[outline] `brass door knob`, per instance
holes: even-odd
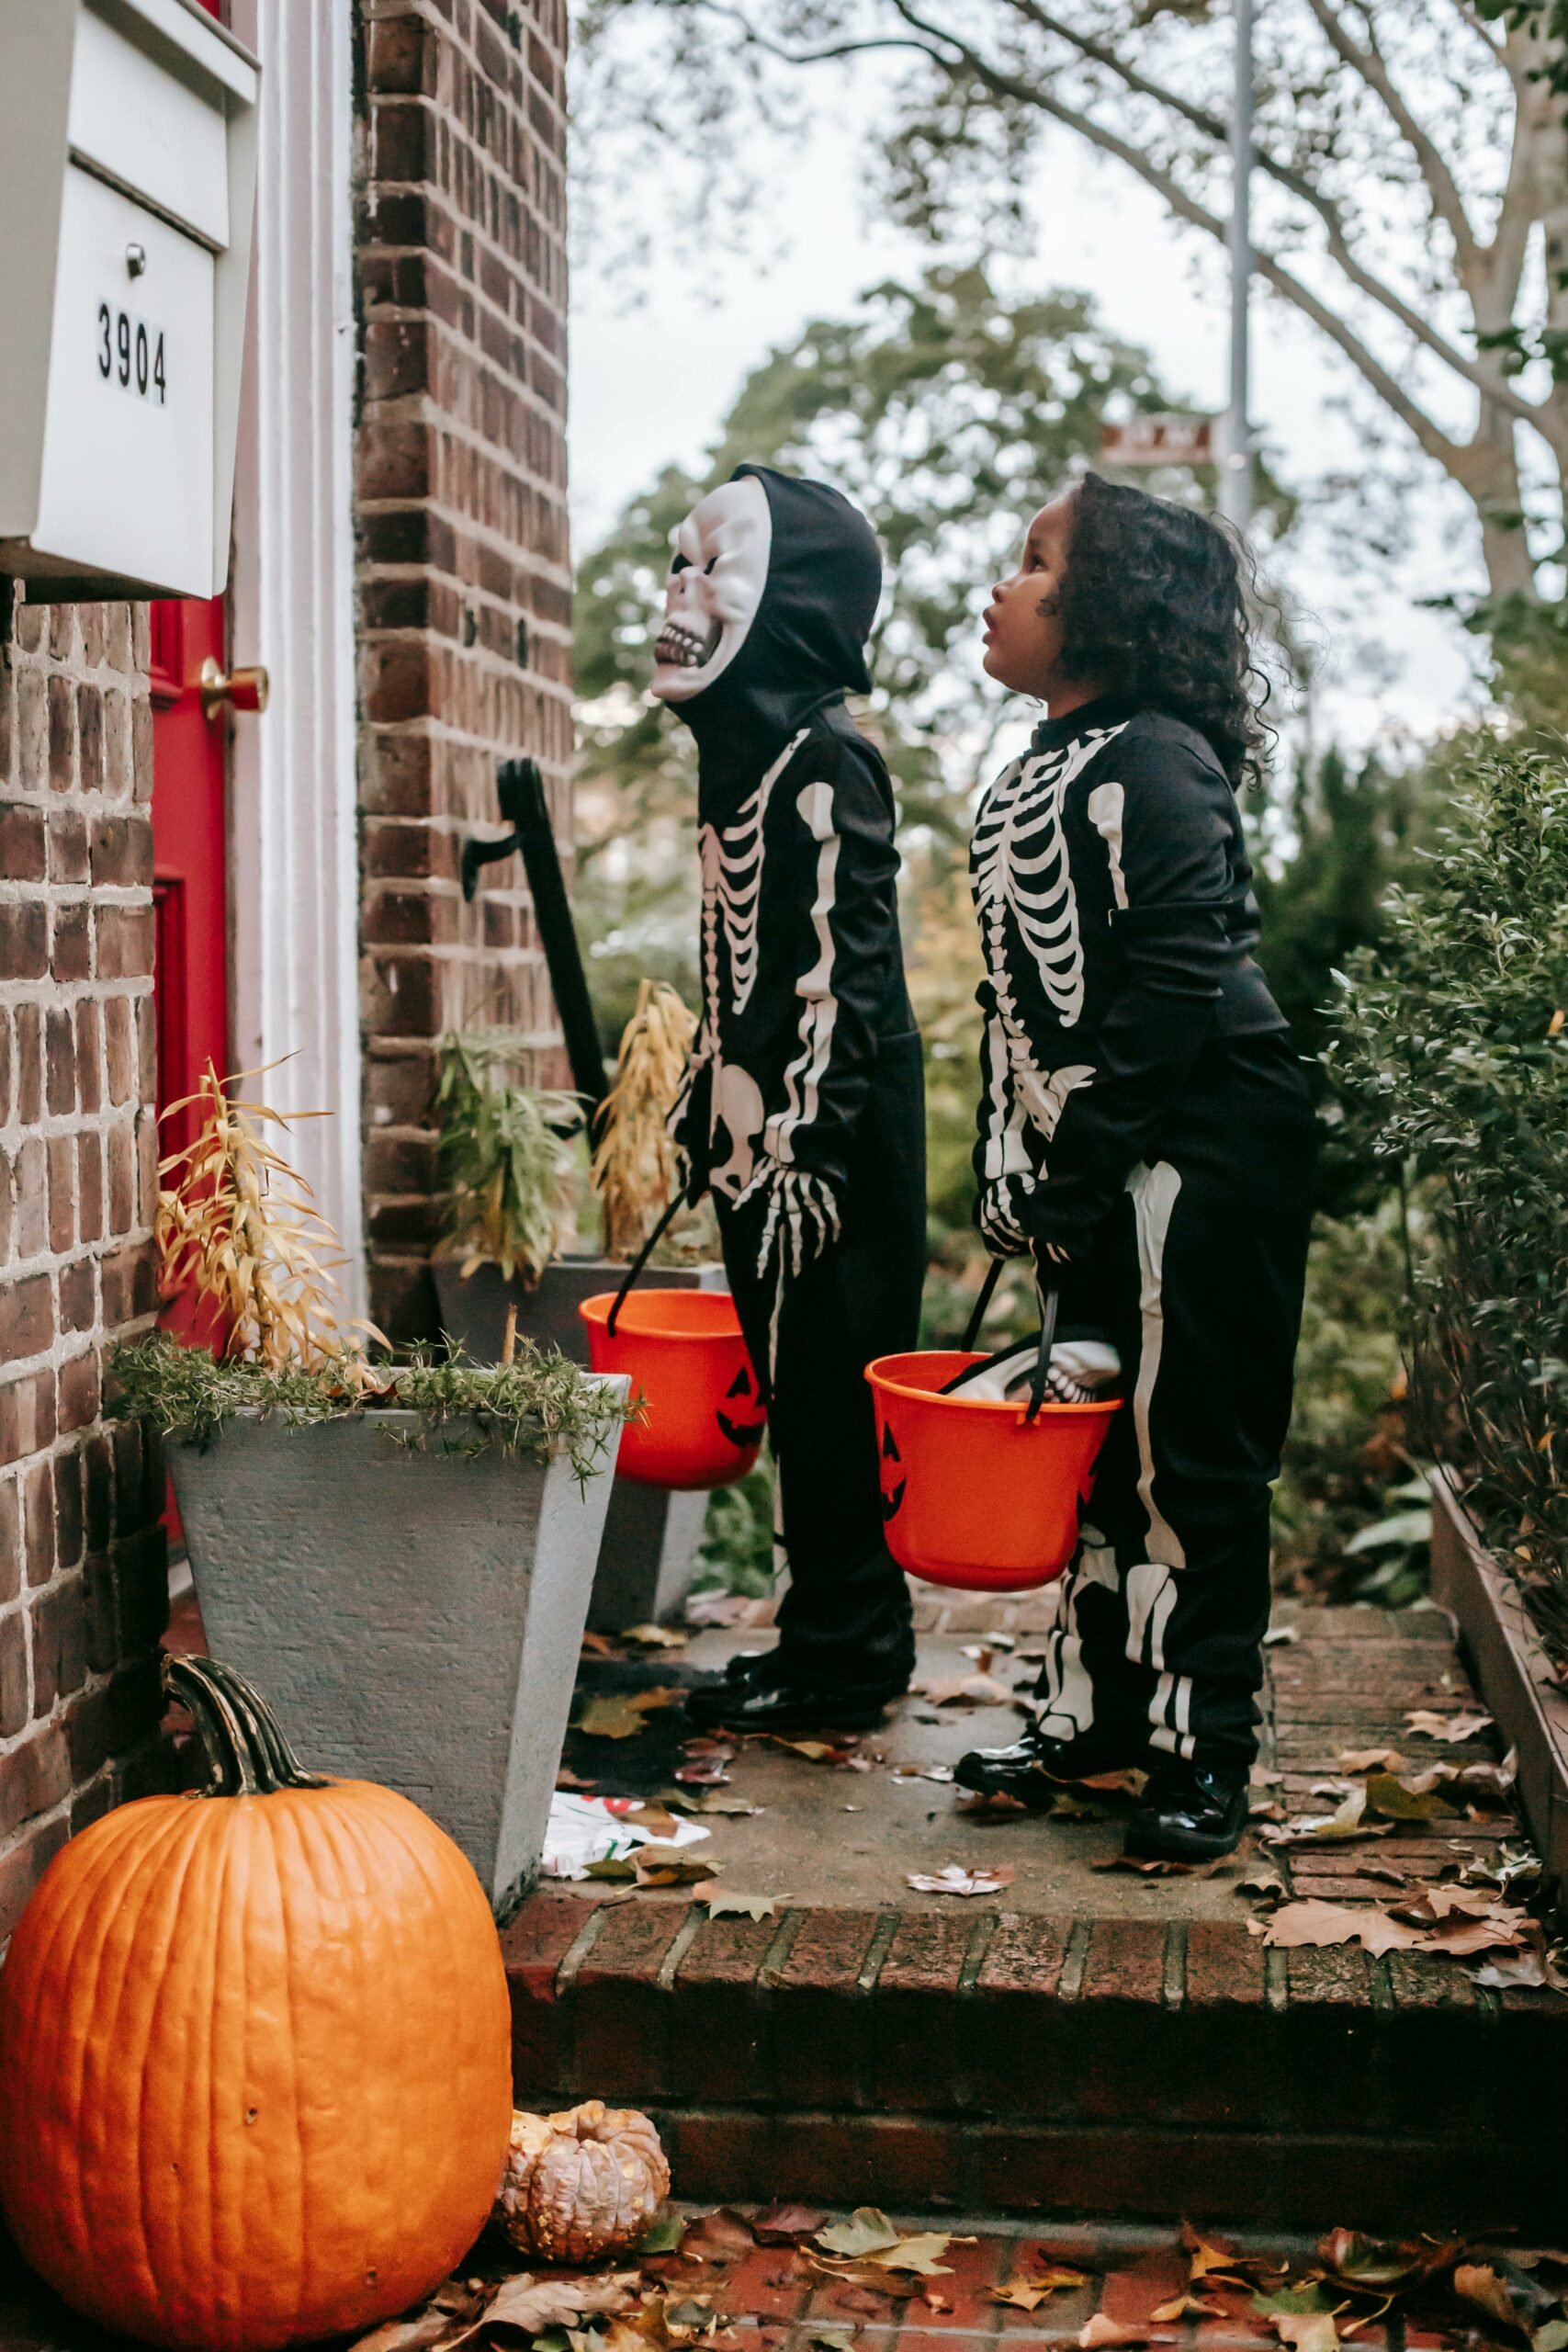
[[[266,709],[269,694],[269,672],[261,664],[237,668],[226,673],[215,657],[209,656],[202,663],[198,679],[198,690],[205,717],[211,720],[226,704],[236,712],[261,713]]]

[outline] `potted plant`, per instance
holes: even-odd
[[[389,1784],[427,1809],[467,1853],[500,1913],[524,1893],[538,1863],[626,1407],[625,1387],[525,1343],[491,1369],[423,1354],[399,1364],[366,1352],[382,1335],[342,1320],[330,1270],[335,1240],[267,1133],[288,1123],[264,1104],[238,1104],[210,1069],[197,1100],[202,1124],[195,1144],[165,1163],[155,1233],[165,1294],[192,1293],[219,1318],[213,1351],[157,1332],[116,1354],[114,1412],[150,1422],[164,1436],[209,1644],[242,1673],[265,1684],[323,1770]]]
[[[671,1197],[676,1170],[664,1123],[679,1085],[695,1023],[675,989],[645,978],[620,1045],[615,1081],[593,1124],[590,1180],[602,1205],[603,1250],[589,1253],[568,1246],[573,1222],[570,1140],[583,1125],[577,1097],[522,1086],[508,1076],[527,1048],[523,1037],[501,1028],[454,1033],[444,1041],[436,1100],[442,1121],[440,1154],[449,1198],[444,1237],[434,1268],[444,1330],[450,1343],[478,1363],[499,1361],[509,1331],[586,1363],[588,1340],[578,1309],[581,1300],[615,1287]],[[649,1487],[617,1479],[606,1521],[588,1623],[610,1632],[679,1615],[698,1569],[707,1497]],[[667,1286],[723,1287],[710,1230],[696,1216],[644,1281]]]

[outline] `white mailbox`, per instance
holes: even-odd
[[[237,423],[254,204],[259,65],[196,0],[0,0],[0,574],[27,581],[28,601],[219,594],[227,580]]]

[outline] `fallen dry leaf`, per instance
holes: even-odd
[[[897,2245],[900,2233],[879,2209],[859,2208],[845,2221],[818,2230],[815,2241],[828,2252],[853,2260]]]
[[[1462,1712],[1450,1714],[1430,1710],[1406,1711],[1405,1721],[1413,1735],[1455,1744],[1474,1736],[1493,1726],[1494,1719],[1490,1714]]]
[[[742,1817],[754,1816],[761,1813],[763,1808],[737,1794],[725,1794],[716,1790],[705,1790],[694,1795],[682,1788],[660,1792],[661,1803],[685,1815]]]
[[[937,1873],[906,1873],[906,1883],[915,1891],[960,1896],[976,1896],[997,1894],[1013,1883],[1017,1871],[1010,1866],[977,1867],[968,1870],[954,1864],[946,1866]]]
[[[1197,1874],[1201,1870],[1206,1875],[1208,1867],[1173,1860],[1153,1858],[1145,1859],[1121,1853],[1113,1856],[1093,1860],[1090,1866],[1095,1870],[1104,1871],[1124,1871],[1145,1876]]]
[[[1130,2346],[1156,2343],[1174,2343],[1177,2339],[1169,2335],[1154,2331],[1149,2324],[1138,2324],[1115,2322],[1101,2312],[1094,2315],[1079,2332],[1077,2340],[1083,2352],[1095,2352],[1095,2347]]]
[[[694,1887],[693,1898],[706,1905],[710,1917],[743,1916],[758,1921],[775,1916],[780,1902],[788,1900],[787,1896],[750,1894],[728,1890],[704,1883]]]
[[[847,1759],[852,1751],[846,1746],[815,1738],[787,1738],[781,1736],[772,1736],[771,1744],[788,1750],[810,1761],[838,1763]]]
[[[1011,1704],[1012,1691],[982,1670],[974,1674],[917,1682],[911,1685],[911,1690],[935,1706],[986,1704]]]
[[[557,1789],[564,1792],[574,1791],[593,1791],[597,1786],[596,1781],[581,1777],[562,1765],[556,1774],[555,1785]]]
[[[1496,1894],[1484,1889],[1448,1883],[1427,1884],[1403,1911],[1402,1915],[1425,1923],[1438,1922],[1459,1913],[1471,1917],[1485,1917],[1495,1909],[1498,1901]]]
[[[1263,1942],[1271,1947],[1334,1947],[1358,1941],[1370,1954],[1416,1948],[1426,1940],[1418,1928],[1393,1919],[1381,1908],[1354,1909],[1314,1898],[1287,1903],[1273,1914],[1263,1928]]]
[[[1081,2289],[1090,2283],[1091,2274],[1066,2265],[1051,2265],[1043,2268],[1011,2278],[1000,2287],[992,2290],[992,2301],[1032,2311],[1053,2293]]]
[[[648,1623],[624,1629],[619,1638],[644,1647],[671,1649],[684,1648],[690,1637],[686,1630]]]
[[[1475,1973],[1475,1984],[1495,1989],[1543,1989],[1554,1984],[1554,1981],[1540,1953],[1532,1950],[1506,1951],[1498,1952]]]
[[[890,2270],[925,2277],[951,2275],[951,2266],[942,2263],[939,2257],[948,2250],[952,2233],[920,2233],[899,2238],[893,2247],[873,2251],[864,2258],[873,2264]]]
[[[1293,1644],[1300,1640],[1299,1629],[1292,1625],[1282,1624],[1269,1627],[1263,1636],[1263,1646],[1268,1647]]]
[[[1183,2222],[1179,2242],[1189,2256],[1189,2283],[1213,2278],[1228,2278],[1237,2284],[1245,2284],[1240,2267],[1241,2260],[1234,2250],[1205,2239],[1190,2223]]]
[[[1326,2278],[1333,2286],[1359,2295],[1393,2296],[1421,2284],[1449,2265],[1461,2250],[1457,2245],[1434,2237],[1392,2241],[1373,2239],[1359,2232],[1342,2227],[1330,2231],[1319,2240],[1317,2253]]]
[[[821,2211],[798,2203],[776,2201],[752,2216],[750,2226],[757,2242],[763,2245],[792,2245],[814,2235],[827,2224],[827,2215]]]
[[[1334,2316],[1327,2312],[1272,2314],[1272,2323],[1282,2342],[1293,2347],[1293,2352],[1335,2352],[1340,2339]]]
[[[486,2329],[503,2327],[532,2335],[550,2327],[575,2328],[591,2313],[617,2313],[632,2306],[642,2280],[634,2271],[585,2277],[555,2276],[536,2280],[527,2272],[502,2282],[483,2316]]]
[[[963,1793],[956,1810],[958,1818],[998,1817],[1027,1812],[1029,1808],[1022,1801],[1002,1791],[987,1793]]]
[[[685,1785],[711,1789],[728,1784],[729,1775],[723,1761],[717,1758],[695,1758],[677,1767],[674,1775],[675,1781]]]
[[[1135,1796],[1142,1795],[1148,1778],[1147,1771],[1138,1768],[1126,1768],[1087,1777],[1074,1784],[1081,1788],[1109,1793],[1124,1793]]]
[[[589,1699],[581,1716],[576,1721],[575,1728],[586,1736],[618,1740],[637,1736],[645,1729],[644,1710],[633,1704],[625,1694],[601,1694]]]
[[[1404,1760],[1398,1751],[1391,1748],[1341,1750],[1337,1759],[1337,1770],[1342,1773],[1355,1774],[1371,1771],[1399,1772],[1404,1769]]]
[[[1187,2317],[1201,2318],[1206,2317],[1224,2318],[1229,2316],[1224,2304],[1185,2292],[1156,2307],[1150,2317],[1156,2322],[1172,2322]]]
[[[694,1857],[688,1849],[653,1843],[637,1849],[631,1859],[635,1861],[637,1883],[640,1886],[671,1886],[703,1883],[723,1869],[723,1863],[711,1858]]]
[[[1366,1783],[1366,1807],[1382,1817],[1406,1821],[1424,1820],[1450,1808],[1445,1806],[1435,1786],[1424,1787],[1401,1779],[1390,1770],[1371,1774]]]
[[[1247,1865],[1244,1874],[1237,1882],[1235,1891],[1268,1900],[1283,1898],[1289,1892],[1285,1880],[1278,1866],[1265,1856],[1259,1856]]]
[[[466,2290],[450,2280],[431,2301],[419,2310],[383,2324],[353,2343],[348,2352],[456,2352],[456,2347],[474,2339],[487,2326],[487,2290]]]
[[[1488,2265],[1460,2263],[1452,2273],[1452,2285],[1456,2294],[1501,2325],[1511,2335],[1520,2328],[1520,2320],[1506,2288],[1495,2268]]]

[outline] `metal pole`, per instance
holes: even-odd
[[[1231,327],[1228,407],[1219,488],[1220,512],[1242,532],[1247,531],[1252,514],[1254,469],[1249,413],[1249,302],[1252,263],[1250,205],[1253,135],[1253,0],[1235,0],[1235,85],[1230,130],[1232,199],[1229,243],[1231,272]]]

